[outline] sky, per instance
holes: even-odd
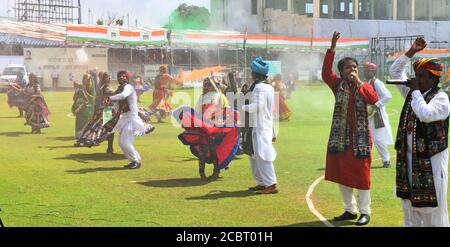
[[[117,16],[125,16],[125,25],[127,25],[127,21],[126,17],[128,12],[130,17],[130,25],[134,26],[136,18],[139,26],[154,27],[162,26],[166,23],[171,12],[183,3],[205,7],[210,9],[210,0],[81,0],[82,12],[82,19],[83,23],[88,23],[88,17],[89,9],[92,10],[94,23],[103,16],[106,17],[108,12],[117,14]],[[10,10],[9,15],[11,17],[15,16],[12,8],[14,4],[15,0],[0,0],[0,17],[8,17],[8,5]]]

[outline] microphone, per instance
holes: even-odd
[[[387,79],[386,84],[395,85],[408,85],[410,82],[409,78],[408,80],[388,80]]]

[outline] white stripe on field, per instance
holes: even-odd
[[[316,210],[313,202],[311,198],[311,196],[313,193],[315,188],[320,182],[320,181],[324,179],[324,176],[321,176],[310,186],[306,195],[306,199],[308,206],[309,210],[317,217],[318,217],[320,221],[326,225],[328,227],[334,227],[334,225],[330,223],[327,219]]]

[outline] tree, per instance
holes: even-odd
[[[210,15],[209,11],[205,7],[201,7],[193,5],[188,5],[185,3],[178,5],[177,9],[172,12],[169,18],[169,22],[164,25],[165,28],[176,29],[198,29],[196,30],[205,29],[209,29],[210,25]]]
[[[98,24],[96,25],[104,25],[104,20],[102,19],[98,19],[96,23]]]

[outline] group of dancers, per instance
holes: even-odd
[[[12,107],[16,106],[19,110],[19,117],[24,117],[25,121],[24,125],[30,125],[32,134],[41,134],[41,129],[51,127],[48,118],[50,112],[41,91],[41,88],[38,79],[35,74],[31,73],[29,76],[29,83],[26,83],[24,76],[21,72],[18,72],[16,81],[10,84],[10,86],[7,92],[8,98],[8,105]]]
[[[151,115],[155,115],[160,123],[169,113],[185,129],[178,137],[183,144],[189,146],[191,151],[199,160],[199,174],[201,179],[218,179],[222,169],[227,169],[233,158],[241,152],[247,154],[256,185],[248,190],[264,194],[278,193],[277,180],[274,165],[277,155],[272,143],[277,140],[274,129],[274,120],[289,120],[292,114],[286,104],[283,92],[284,86],[280,77],[276,76],[272,84],[268,79],[269,65],[260,56],[251,63],[252,84],[245,84],[236,98],[237,89],[230,77],[227,85],[210,76],[204,79],[201,95],[195,107],[183,106],[173,110],[167,101],[170,91],[169,83],[177,80],[167,73],[167,68],[162,66],[153,91],[153,102],[149,110],[139,107],[135,88],[130,83],[130,73],[120,70],[117,75],[119,86],[115,91],[111,87],[111,78],[108,73],[100,73],[99,84],[95,87],[89,75],[85,75],[81,84],[77,84],[72,112],[76,117],[76,147],[93,147],[108,139],[108,153],[113,153],[114,132],[119,133],[119,145],[130,163],[124,168],[137,169],[141,167],[141,157],[133,145],[135,138],[152,132],[156,128],[149,123]],[[448,134],[450,107],[449,97],[439,86],[444,64],[437,58],[423,58],[414,63],[415,78],[407,79],[406,66],[414,55],[427,47],[425,39],[417,38],[408,51],[394,62],[390,69],[391,78],[405,81],[405,85],[398,85],[401,94],[405,99],[395,142],[396,156],[396,195],[400,198],[403,209],[405,226],[448,226],[447,192],[448,182]],[[376,78],[377,65],[364,62],[363,67],[366,82],[360,79],[357,60],[348,56],[338,62],[339,77],[333,70],[335,49],[341,34],[334,32],[331,47],[326,53],[322,71],[322,78],[335,95],[335,106],[327,149],[325,179],[338,184],[345,212],[333,220],[340,221],[358,219],[355,224],[359,226],[369,224],[371,219],[370,172],[372,160],[372,144],[379,150],[384,168],[392,167],[387,146],[394,143],[389,118],[385,107],[392,97],[382,81]],[[49,127],[48,119],[49,111],[41,92],[36,76],[30,74],[30,84],[25,85],[20,75],[8,93],[8,104],[19,107],[20,112],[25,111],[26,124],[31,125],[33,133],[39,133],[41,128]],[[213,174],[206,177],[205,166],[213,163]],[[353,194],[353,189],[358,190],[358,201]]]

